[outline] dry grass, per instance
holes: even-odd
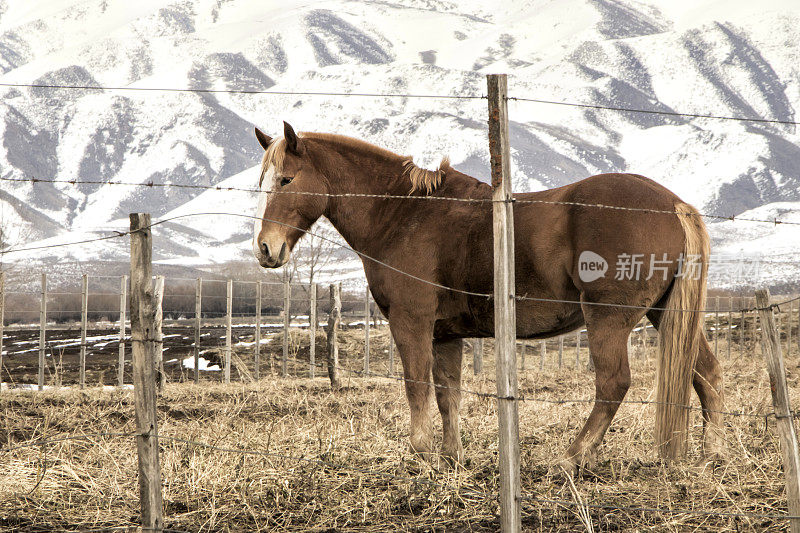
[[[266,378],[257,383],[223,385],[214,383],[168,385],[159,403],[159,433],[222,447],[267,452],[274,455],[243,455],[162,439],[161,458],[167,527],[188,531],[376,531],[380,530],[491,531],[497,530],[496,420],[495,401],[465,394],[462,409],[462,436],[468,462],[455,470],[418,460],[407,451],[408,412],[401,384],[396,380],[342,376],[345,388],[333,395],[324,380]],[[781,513],[786,509],[780,453],[773,419],[726,416],[728,461],[715,467],[700,461],[699,443],[701,428],[699,413],[692,412],[692,444],[687,461],[663,465],[653,454],[653,406],[623,404],[601,449],[601,461],[575,481],[574,486],[550,469],[554,458],[565,449],[588,415],[589,403],[557,405],[529,400],[519,405],[523,493],[534,498],[586,502],[588,507],[526,502],[522,521],[528,531],[586,531],[589,523],[594,530],[685,531],[785,530],[785,521],[724,515],[728,513]],[[34,531],[135,525],[139,513],[134,438],[96,436],[3,452],[0,467],[0,528]],[[131,432],[134,428],[131,391],[90,390],[0,394],[3,416],[0,445],[17,445],[43,438],[99,432]],[[574,347],[565,351],[565,369],[556,369],[551,348],[545,370],[539,372],[538,346],[519,382],[522,394],[540,399],[592,398],[593,374],[574,367]],[[768,383],[761,356],[725,362],[727,409],[754,413],[771,411]],[[634,382],[627,399],[653,399],[654,360],[635,356],[632,362]],[[493,368],[488,347],[484,375],[475,377],[466,363],[464,388],[493,393]],[[720,514],[700,515],[600,509],[591,505],[712,511]],[[346,366],[361,369],[356,355],[362,332],[348,332]],[[385,369],[385,334],[373,336],[376,369]],[[794,398],[798,398],[798,360],[794,353],[787,361]]]

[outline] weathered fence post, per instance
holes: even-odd
[[[262,295],[262,281],[258,281],[256,285],[256,297],[255,320],[255,326],[254,335],[255,347],[254,352],[255,380],[260,380],[260,347],[261,343]]]
[[[558,368],[562,370],[563,364],[563,355],[564,339],[563,335],[560,335],[558,339]]]
[[[126,314],[128,303],[128,275],[122,275],[120,282],[120,321],[119,344],[118,368],[117,383],[120,388],[124,385],[125,348]]]
[[[714,346],[714,354],[715,358],[718,358],[718,351],[719,329],[719,311],[720,297],[716,295],[715,302],[715,315]]]
[[[733,343],[732,329],[733,325],[733,296],[729,296],[728,322],[727,353],[727,357],[730,361],[731,355],[731,347]]]
[[[226,325],[225,348],[224,373],[224,383],[230,383],[231,371],[232,339],[232,314],[233,292],[233,280],[228,278],[226,288]]]
[[[327,327],[327,335],[328,357],[327,361],[328,371],[332,389],[336,390],[340,388],[340,383],[338,373],[339,362],[338,345],[338,330],[340,326],[341,314],[341,283],[330,284],[329,290],[330,292],[330,305],[331,307]]]
[[[194,380],[195,384],[199,384],[199,359],[201,336],[202,299],[202,278],[197,278],[196,281],[195,306],[195,332],[193,356],[194,356]]]
[[[483,367],[483,338],[478,338],[473,340],[473,374],[476,375],[482,373]]]
[[[794,303],[790,301],[789,308],[786,315],[786,355],[789,356],[791,351],[791,340],[792,326],[791,321],[793,313]]]
[[[163,308],[163,300],[165,288],[165,280],[164,276],[157,276],[155,280],[154,293],[155,317],[155,323],[154,334],[156,346],[157,362],[157,384],[159,391],[164,389],[166,382],[166,377],[163,359]]]
[[[4,330],[5,290],[5,272],[0,270],[0,386],[3,382],[2,374],[4,366],[3,350]]]
[[[316,342],[317,320],[317,283],[311,283],[310,290],[309,329],[310,340],[309,355],[309,377],[314,380],[315,377],[316,359]]]
[[[282,376],[287,378],[288,374],[289,337],[290,323],[291,291],[291,285],[290,285],[288,276],[285,272],[284,289],[284,307],[283,311],[284,315],[283,327]]]
[[[370,371],[370,321],[371,317],[370,302],[370,294],[369,285],[367,284],[365,288],[364,313],[365,315],[364,321],[365,327],[364,340],[365,352],[363,368],[364,374],[368,375]]]
[[[753,349],[755,352],[756,341],[758,328],[757,323],[758,325],[758,312],[754,308],[753,313],[753,317],[751,331],[751,335],[753,339]],[[756,306],[755,301],[755,297],[749,299],[751,307],[755,308]]]
[[[79,359],[79,386],[81,389],[85,388],[86,368],[86,356],[87,348],[86,343],[88,316],[88,275],[83,273],[82,278],[81,301],[81,339]]]
[[[46,309],[47,297],[47,277],[46,273],[41,273],[41,291],[40,314],[39,358],[38,359],[38,390],[41,391],[44,387],[44,368],[45,364],[46,334],[46,325],[47,313]]]
[[[541,340],[540,343],[541,356],[540,359],[540,368],[539,366],[540,371],[544,369],[545,360],[546,354],[546,340]]]
[[[489,149],[493,191],[494,279],[496,377],[498,398],[500,495],[500,525],[503,532],[516,532],[521,531],[519,449],[516,359],[514,248],[513,199],[511,184],[509,134],[507,100],[507,79],[505,75],[487,75],[489,114]]]
[[[152,279],[152,246],[149,214],[130,214],[131,244],[131,289],[130,298],[132,361],[137,440],[140,503],[142,508],[141,527],[150,531],[161,531],[163,527],[163,512],[161,488],[161,477],[157,436],[156,391],[156,364],[157,348],[154,337],[155,323],[155,306]]]
[[[773,310],[770,306],[770,294],[768,289],[756,290],[756,302],[762,326],[762,334],[765,339],[764,343],[766,363],[770,379],[770,386],[775,414],[776,424],[780,437],[784,460],[784,469],[786,480],[788,507],[789,515],[796,517],[800,516],[800,451],[793,423],[793,418],[790,403],[783,356],[777,330],[775,326]],[[795,533],[800,533],[800,518],[791,518],[790,523],[790,532]]]
[[[741,359],[744,355],[744,345],[745,323],[745,309],[747,305],[747,301],[743,295],[740,300],[740,321],[739,344],[739,355]]]
[[[389,376],[393,376],[395,371],[394,368],[395,344],[394,343],[393,337],[390,330],[389,335],[389,343],[388,352],[389,358],[388,369],[387,373]]]

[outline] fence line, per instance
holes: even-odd
[[[26,177],[19,178],[6,176],[0,177],[0,181],[39,183],[88,184],[129,186],[138,187],[166,187],[205,190],[245,192],[259,194],[310,196],[315,197],[414,200],[449,201],[484,204],[498,202],[489,197],[479,198],[453,197],[417,194],[401,195],[358,193],[323,193],[307,191],[267,190],[229,186],[209,185],[179,184],[149,181],[144,183],[113,181],[87,180],[62,180]],[[634,207],[618,206],[596,203],[514,198],[510,200],[515,204],[535,204],[574,207],[583,207],[679,216],[698,216],[711,219],[740,222],[765,223],[775,225],[800,225],[800,222],[781,220],[776,217],[769,219],[764,219],[745,217],[739,217],[735,215],[717,215],[705,213],[690,214],[669,210]],[[518,195],[526,193],[514,193]]]
[[[158,435],[155,413],[156,394],[154,384],[148,375],[153,371],[153,354],[158,344],[163,355],[164,347],[159,338],[147,338],[145,331],[155,332],[155,328],[148,326],[149,313],[152,309],[152,294],[148,294],[147,288],[150,284],[150,257],[149,240],[153,226],[184,217],[222,215],[261,219],[240,214],[208,212],[179,215],[150,224],[149,215],[131,215],[131,230],[113,235],[69,243],[34,246],[0,251],[0,256],[9,253],[54,248],[99,241],[131,235],[132,254],[141,244],[143,251],[137,259],[140,267],[135,276],[136,282],[134,291],[134,276],[132,267],[131,306],[131,340],[134,356],[134,367],[137,428],[136,436],[139,454],[139,477],[142,506],[142,525],[147,529],[162,530],[163,526],[158,455]],[[495,395],[473,391],[469,392],[497,400],[500,414],[501,517],[504,530],[515,530],[519,528],[519,513],[517,505],[521,499],[519,494],[518,453],[514,454],[514,446],[518,446],[518,438],[511,434],[517,431],[516,416],[517,402],[528,400],[516,391],[516,367],[514,363],[516,347],[507,330],[505,335],[500,334],[500,343],[509,349],[499,351],[497,382],[499,392]],[[507,247],[508,238],[512,234],[504,228],[495,227],[496,235],[505,235],[508,255],[496,253],[495,265],[501,257],[510,263],[512,270],[504,275],[506,283],[496,282],[496,293],[504,292],[503,298],[495,298],[495,307],[509,306],[507,316],[512,320],[501,320],[497,331],[503,333],[503,329],[514,326],[513,311],[516,300],[524,300],[587,305],[586,302],[517,296],[506,300],[505,293],[513,294],[513,245]],[[495,190],[491,201],[495,212],[510,215],[513,201],[510,197],[510,190],[501,191],[498,186],[497,171],[501,164],[507,168],[508,157],[497,159],[493,158],[493,183]],[[349,249],[364,258],[416,280],[441,289],[475,297],[493,298],[492,294],[477,293],[443,285],[413,275],[326,238],[317,236],[334,244]],[[39,359],[39,389],[43,389],[43,377],[47,292],[46,275],[42,273],[42,291],[40,316]],[[227,320],[225,382],[230,378],[231,349],[232,281],[227,279]],[[95,89],[188,92],[214,92],[218,90],[190,90],[176,89],[38,85],[49,89],[73,89],[84,90]],[[740,353],[744,350],[745,311],[759,311],[764,315],[771,314],[779,304],[767,304],[747,309],[743,301],[740,308],[741,318],[739,333]],[[678,215],[674,212],[595,204],[581,204],[569,202],[556,202],[560,205],[590,207]],[[288,334],[289,330],[288,318],[291,295],[288,283],[285,298],[283,372],[286,376]],[[490,98],[490,112],[493,104],[499,102],[500,114],[508,114],[504,110],[509,99],[505,93],[505,76],[501,76],[503,83],[494,100]],[[763,223],[800,225],[800,222],[727,217],[699,214],[698,216]],[[629,308],[667,310],[686,312],[706,312],[707,310],[684,310],[591,302],[587,304]],[[406,98],[417,97],[441,98],[437,95],[418,95],[355,93],[342,93],[338,96],[393,96]],[[369,375],[369,310],[367,306],[365,321],[366,336],[365,341],[367,348],[363,375]],[[768,122],[789,123],[782,121],[706,115],[686,115],[701,118],[714,118],[728,120],[748,120],[756,122]],[[280,94],[280,91],[248,91],[222,90],[219,92],[271,94]],[[783,424],[794,415],[788,410],[779,414],[772,413]],[[179,441],[199,446],[205,444],[164,435],[163,439]],[[554,103],[579,107],[598,107],[587,104],[579,105],[539,100],[538,103]],[[576,338],[576,358],[580,359],[580,329]],[[515,486],[510,487],[514,466],[512,460],[517,460]],[[255,453],[251,450],[224,449],[218,446],[218,450],[242,453]],[[81,342],[82,360],[85,360],[85,325],[83,325],[84,337]],[[461,199],[438,197],[428,197],[445,200],[471,201],[484,199]],[[557,203],[541,201],[520,199],[520,203]],[[450,95],[445,98],[484,98],[475,96],[460,96]],[[268,219],[262,219],[292,228],[291,225]],[[627,111],[623,108],[604,107],[609,110]],[[654,111],[630,109],[631,112],[656,112]],[[508,151],[507,136],[502,148]],[[794,453],[797,461],[797,446],[795,440]],[[87,290],[85,283],[83,294],[85,302]],[[800,297],[784,301],[790,304]],[[520,101],[537,101],[520,97]],[[560,348],[563,348],[563,335],[560,340]],[[661,114],[679,114],[674,112],[662,112]],[[728,328],[734,327],[730,319]],[[499,122],[495,116],[494,127]],[[508,175],[507,169],[503,168],[504,174]],[[510,415],[513,411],[513,418],[501,414]],[[775,519],[783,519],[776,514]],[[400,378],[404,381],[417,381]],[[306,93],[320,95],[325,93]],[[576,368],[580,365],[576,359]],[[490,93],[492,85],[490,76]],[[375,195],[384,198],[388,196]]]
[[[0,87],[49,89],[53,90],[104,91],[117,91],[151,93],[157,92],[214,94],[266,95],[287,96],[361,97],[378,98],[479,100],[487,99],[487,95],[458,95],[362,92],[265,90],[253,89],[220,89],[118,86],[24,83],[1,82]],[[777,119],[767,119],[756,117],[745,117],[657,110],[651,110],[575,102],[570,102],[528,97],[502,96],[502,100],[581,108],[613,111],[625,113],[634,113],[720,120],[788,125],[800,125],[797,121]]]
[[[490,299],[494,296],[490,293],[482,293],[451,287],[427,280],[402,270],[342,243],[309,230],[305,230],[290,224],[279,221],[263,218],[267,221],[306,233],[343,249],[351,251],[359,256],[412,279],[441,289],[466,295]],[[691,310],[651,306],[597,302],[582,302],[578,300],[547,298],[537,298],[524,295],[514,295],[515,299],[519,301],[523,300],[553,303],[562,303],[578,305],[589,305],[603,307],[613,307],[648,310],[654,310],[680,312],[693,312],[712,313],[714,309],[704,307],[696,310]],[[178,215],[152,222],[147,229],[178,219],[200,216],[229,216],[250,219],[263,220],[259,217],[237,213],[208,212]],[[131,232],[122,232],[118,235],[73,243],[58,244],[12,250],[4,253],[26,251],[45,248],[52,248],[127,236]],[[795,301],[800,300],[800,296],[797,297],[774,305],[781,305]],[[740,312],[757,310],[751,306],[750,308],[739,308]]]
[[[613,510],[648,513],[683,514],[693,514],[713,516],[733,516],[777,520],[791,520],[799,517],[787,514],[745,513],[732,513],[724,511],[685,509],[663,509],[647,507],[630,507],[605,504],[582,503],[585,507]],[[150,433],[146,436],[156,439],[170,440],[196,446],[201,446],[228,453],[236,453],[264,455],[261,451],[222,447],[172,436]],[[502,397],[488,393],[460,389],[460,391],[498,400],[537,401],[556,404],[575,403],[589,403],[597,401],[592,399],[564,399],[552,400],[521,396],[517,398]],[[314,462],[325,465],[330,468],[338,468],[358,471],[365,474],[382,476],[386,473],[373,471],[368,469],[334,464],[309,458],[278,454],[272,454],[287,460]],[[63,440],[74,440],[82,438],[89,438],[89,434],[47,439],[8,448],[2,451],[9,452],[26,447],[39,446]],[[523,494],[520,501],[553,505],[576,505],[576,502],[565,502],[531,497]],[[752,416],[766,419],[771,416],[778,417],[773,413],[751,413],[723,412],[723,414],[737,416]],[[367,375],[377,377],[387,376],[339,367],[341,370],[358,375]],[[99,432],[93,435],[140,436],[144,433],[121,433]],[[645,400],[624,400],[616,403],[657,404],[657,402]],[[775,309],[776,304],[756,306],[759,311],[771,311]],[[497,494],[476,493],[472,490],[472,494],[478,494],[486,498],[497,498]],[[402,477],[401,480],[412,482],[418,481],[413,478]],[[400,381],[409,381],[404,377],[391,377]],[[443,489],[442,485],[432,482]],[[788,416],[796,415],[790,412]],[[693,408],[701,411],[701,408]],[[393,476],[396,480],[399,476]]]

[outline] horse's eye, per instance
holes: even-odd
[[[280,183],[281,186],[285,186],[289,184],[294,179],[291,177],[289,177],[283,176]]]

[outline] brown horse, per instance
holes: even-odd
[[[432,374],[438,407],[443,421],[442,455],[454,461],[462,460],[459,414],[463,338],[493,336],[493,302],[488,298],[450,290],[440,286],[476,293],[493,292],[492,203],[374,197],[368,195],[435,196],[490,200],[491,187],[450,167],[446,160],[434,171],[420,169],[410,160],[361,141],[337,135],[313,133],[298,134],[284,122],[284,136],[272,139],[256,128],[256,136],[264,150],[260,186],[262,190],[254,241],[255,256],[265,269],[285,264],[300,236],[324,215],[353,249],[364,254],[363,265],[371,293],[388,321],[401,358],[411,413],[410,448],[425,455],[432,451],[432,431],[428,409]],[[586,423],[566,452],[566,465],[579,466],[593,457],[630,384],[627,344],[629,333],[644,315],[658,328],[660,343],[655,437],[660,455],[674,459],[686,451],[689,390],[692,383],[703,407],[705,452],[717,455],[721,450],[722,376],[702,330],[709,237],[697,212],[665,188],[645,177],[627,174],[603,174],[556,189],[515,195],[516,294],[522,296],[517,307],[517,338],[540,339],[556,336],[586,325],[590,352],[595,367],[596,401]],[[604,204],[624,209],[595,208],[585,204]],[[369,259],[391,265],[402,273]],[[618,268],[613,276],[608,263]],[[275,191],[300,194],[269,194]]]

